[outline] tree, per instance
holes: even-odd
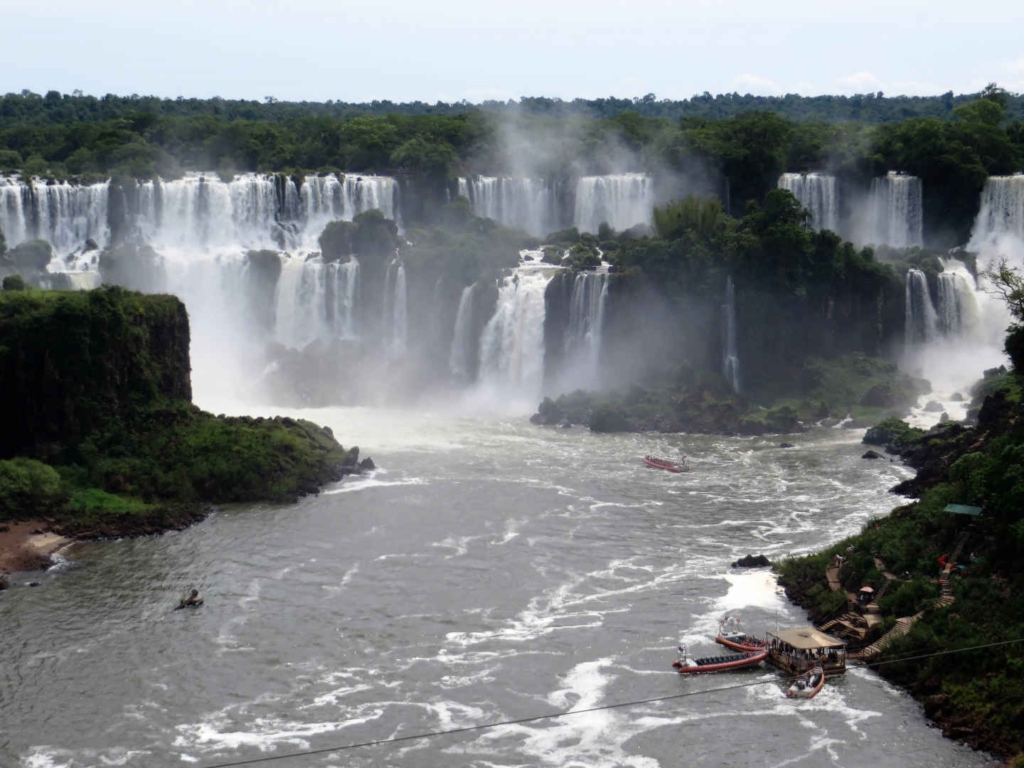
[[[982,274],[989,284],[985,286],[986,291],[1000,297],[1006,304],[1008,309],[1015,320],[1024,322],[1024,278],[1016,268],[1011,266],[1004,256],[999,261],[985,269]]]

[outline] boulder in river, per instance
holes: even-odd
[[[863,459],[882,459],[886,457],[873,450],[869,450],[864,454],[862,456]]]
[[[748,555],[732,563],[732,567],[752,568],[761,567],[767,567],[771,566],[770,560],[762,554],[756,556]]]

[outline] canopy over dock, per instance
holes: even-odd
[[[802,674],[815,665],[821,665],[827,672],[832,674],[845,671],[845,642],[808,625],[808,627],[782,630],[767,633],[772,639],[770,644],[768,661],[793,675]]]
[[[977,517],[983,512],[981,507],[957,504],[948,504],[944,509],[945,512],[955,515],[964,515]]]

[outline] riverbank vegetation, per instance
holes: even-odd
[[[864,442],[887,447],[919,471],[916,477],[894,489],[917,498],[883,518],[870,521],[861,532],[813,556],[791,559],[779,564],[780,580],[792,598],[809,609],[813,619],[833,615],[845,602],[844,593],[829,591],[824,569],[839,555],[847,559],[839,572],[844,589],[856,591],[863,585],[880,588],[888,579],[878,567],[880,561],[894,580],[879,605],[885,628],[894,626],[896,618],[919,615],[907,634],[886,645],[876,659],[881,674],[909,688],[950,737],[962,739],[976,747],[1024,760],[1024,728],[1018,715],[1024,708],[1024,474],[1023,363],[1016,343],[1024,328],[1016,323],[1010,328],[1006,346],[1015,367],[1011,372],[992,371],[974,388],[976,427],[948,422],[923,433],[893,419],[869,431]],[[956,561],[949,578],[953,602],[939,602],[938,578],[945,562]],[[981,508],[980,515],[954,514],[946,509],[950,504]],[[1021,287],[1019,276],[1010,271],[1011,287]],[[1024,319],[1019,307],[1013,312],[1017,323]]]
[[[174,296],[146,296],[111,286],[89,292],[6,290],[0,293],[0,398],[10,404],[0,442],[0,521],[44,518],[62,532],[91,536],[149,532],[194,521],[210,503],[292,500],[358,469],[359,448],[343,449],[327,429],[302,420],[215,416],[192,406],[189,373],[189,328],[184,306]]]

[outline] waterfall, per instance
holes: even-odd
[[[935,338],[938,321],[936,313],[932,303],[926,276],[922,271],[915,269],[910,269],[907,274],[906,281],[905,304],[905,342],[907,346],[929,342]]]
[[[391,354],[396,356],[405,352],[407,344],[407,299],[405,267],[397,256],[389,265],[386,275],[383,302],[383,320],[384,338]]]
[[[304,180],[298,196],[298,207],[302,212],[304,230],[307,235],[307,245],[314,243],[328,222],[341,219],[350,221],[357,215],[371,209],[378,209],[389,219],[400,221],[396,202],[397,184],[393,178],[381,176],[363,176],[347,174],[340,179],[334,173],[324,176],[309,176]]]
[[[475,216],[493,219],[506,226],[522,230],[536,236],[543,236],[558,228],[556,216],[556,202],[553,187],[542,179],[515,177],[491,177],[480,176],[471,178],[459,178],[458,183],[458,194],[470,199]]]
[[[921,246],[923,242],[922,182],[919,178],[891,171],[885,177],[873,179],[868,205],[869,243],[899,248]]]
[[[971,242],[968,247],[972,250],[979,251],[994,247],[998,240],[1006,236],[1012,236],[1024,243],[1024,173],[1011,176],[991,177],[986,181],[981,198],[980,210],[974,226]]]
[[[276,289],[274,335],[276,341],[287,346],[300,349],[319,339],[339,339],[355,335],[354,309],[359,273],[359,262],[354,258],[343,264],[334,263],[324,264],[320,258],[304,259],[284,256],[281,260],[282,266]]]
[[[471,371],[471,362],[472,347],[471,330],[473,307],[473,299],[476,283],[464,288],[461,295],[456,316],[449,359],[449,370],[454,378],[461,382],[468,381]]]
[[[500,285],[495,313],[487,323],[480,338],[480,381],[486,391],[504,400],[513,399],[532,404],[539,398],[543,382],[544,348],[545,289],[550,278],[550,269],[540,269],[533,265],[522,264],[513,274],[503,279]]]
[[[575,204],[574,225],[582,232],[596,233],[601,223],[608,223],[612,228],[621,231],[638,224],[648,224],[653,220],[654,192],[653,178],[640,172],[614,175],[581,177],[577,183]]]
[[[0,226],[10,248],[26,240],[38,238],[50,241],[57,256],[65,256],[82,248],[87,239],[92,239],[101,249],[109,240],[108,216],[109,181],[88,185],[74,185],[66,182],[49,183],[36,179],[26,182],[15,179],[0,178]]]
[[[569,320],[564,339],[565,364],[571,380],[564,385],[568,388],[583,387],[594,389],[598,387],[599,363],[604,317],[604,310],[608,292],[609,278],[607,273],[581,272],[575,276],[570,297]]]
[[[978,293],[974,277],[961,262],[951,259],[943,261],[944,271],[938,275],[938,291],[936,309],[938,329],[945,335],[951,337],[974,337],[978,329],[979,315]]]
[[[740,394],[740,367],[737,343],[737,328],[735,291],[733,279],[729,276],[726,281],[725,302],[722,307],[723,311],[723,374],[730,384],[735,393]]]
[[[779,177],[777,188],[789,190],[803,207],[811,213],[810,225],[817,230],[827,229],[837,233],[839,224],[838,201],[836,190],[836,180],[834,176],[811,173],[784,173]]]

